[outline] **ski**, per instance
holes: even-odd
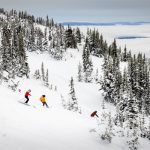
[[[36,108],[36,106],[29,105],[29,104],[21,101],[17,101],[21,104],[23,104],[27,106],[32,106],[30,107]]]

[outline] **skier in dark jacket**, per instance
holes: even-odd
[[[24,103],[28,103],[29,99],[29,96],[31,96],[30,92],[31,92],[30,88],[28,91],[27,90],[25,94],[26,102]]]
[[[95,117],[95,116],[99,118],[98,114],[97,116],[97,111],[94,111],[91,115],[91,117]]]

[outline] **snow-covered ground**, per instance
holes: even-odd
[[[65,59],[62,61],[57,61],[53,59],[47,54],[27,53],[30,67],[30,79],[22,78],[24,79],[15,79],[20,81],[18,87],[21,91],[14,92],[7,88],[4,82],[0,87],[1,96],[0,94],[0,150],[34,150],[32,149],[41,150],[87,150],[111,150],[109,149],[118,150],[127,150],[128,148],[125,138],[118,137],[114,137],[111,144],[101,140],[99,135],[102,131],[97,124],[101,123],[102,111],[101,105],[103,98],[99,90],[100,86],[94,83],[82,83],[77,82],[78,65],[81,60],[82,55],[81,51],[69,49]],[[150,25],[142,25],[138,26],[109,26],[97,27],[104,36],[104,37],[110,44],[115,37],[122,36],[136,35],[141,36],[150,36]],[[69,83],[72,76],[74,79],[76,95],[81,109],[81,114],[65,110],[62,106],[61,95],[63,95],[64,99],[68,101]],[[132,51],[136,53],[140,48],[150,57],[150,53],[147,51],[150,46],[150,39],[148,38],[144,39],[117,40],[118,45],[122,46],[126,45],[128,49],[132,49]],[[49,70],[49,82],[54,86],[51,90],[44,86],[42,82],[33,78],[33,75],[36,69],[41,69],[42,61],[44,64],[44,68]],[[27,89],[31,89],[30,106],[27,106],[18,102],[19,101],[24,101],[24,94]],[[92,57],[95,74],[97,67],[100,74],[101,72],[102,59],[94,57]],[[139,150],[148,150],[150,145],[149,141],[144,139],[140,139],[140,143]],[[50,109],[43,107],[39,99],[42,94],[46,95],[47,102],[50,107]],[[90,113],[95,110],[97,110],[100,117],[99,120],[90,117]],[[107,103],[106,108],[108,112],[115,113],[115,108]],[[84,32],[86,27],[80,27]],[[55,91],[55,86],[58,89]]]
[[[77,66],[81,58],[81,53],[70,50],[68,56],[67,61],[57,61],[50,58],[48,54],[44,54],[28,53],[28,58],[30,66],[31,71],[31,75],[30,79],[20,79],[19,87],[18,87],[21,91],[14,92],[9,89],[3,84],[0,88],[1,93],[0,104],[0,149],[5,150],[13,149],[24,150],[30,150],[34,149],[41,150],[41,149],[46,150],[53,149],[57,150],[64,149],[98,149],[100,144],[98,135],[91,136],[90,130],[97,127],[96,120],[90,119],[90,113],[96,109],[98,112],[101,108],[101,98],[98,85],[92,84],[88,86],[84,83],[78,83],[76,79],[77,73]],[[68,85],[72,75],[75,79],[75,83],[76,95],[78,99],[80,107],[83,112],[82,114],[71,112],[63,109],[60,94],[64,95],[64,99],[68,98],[69,89]],[[44,66],[49,69],[49,77],[50,83],[57,87],[57,91],[54,90],[54,88],[51,90],[44,86],[41,81],[35,80],[32,76],[35,70],[41,68],[41,63],[44,62]],[[30,106],[27,106],[18,102],[19,101],[24,101],[24,92],[29,89],[33,90],[31,92],[32,95],[29,102]],[[44,108],[39,100],[39,99],[42,94],[46,95],[47,102],[51,109]],[[102,60],[96,59],[95,58],[95,62],[99,68]],[[71,53],[73,57],[69,57]]]
[[[32,149],[41,150],[50,150],[48,149],[59,150],[63,149],[66,150],[84,150],[82,149],[91,150],[100,150],[98,149],[107,150],[111,149],[118,150],[124,150],[128,149],[125,139],[123,138],[114,137],[111,144],[105,142],[100,139],[99,135],[102,131],[102,129],[99,129],[98,122],[101,122],[101,118],[102,110],[101,106],[102,100],[101,94],[99,90],[99,85],[93,83],[89,84],[84,83],[80,83],[76,81],[77,70],[76,66],[81,60],[81,53],[73,50],[69,51],[66,61],[57,61],[50,58],[49,55],[45,54],[28,53],[28,57],[31,70],[31,76],[29,80],[25,78],[20,80],[19,88],[21,91],[14,92],[9,89],[3,83],[3,86],[0,86],[1,95],[0,102],[0,149],[3,150],[34,150]],[[60,95],[61,93],[63,95],[65,100],[67,100],[69,91],[69,81],[71,76],[73,76],[75,80],[75,85],[76,95],[82,112],[81,114],[73,112],[66,110],[62,107],[62,103]],[[35,69],[40,69],[42,61],[45,65],[45,68],[49,68],[49,77],[50,83],[58,87],[56,92],[54,89],[51,90],[44,86],[40,80],[35,80],[32,76]],[[24,101],[24,92],[29,89],[33,90],[31,92],[32,95],[29,102],[30,106],[27,106],[18,102],[19,101]],[[42,94],[46,95],[48,105],[50,106],[50,109],[43,107],[39,99]],[[97,68],[101,69],[102,60],[93,56],[93,62],[96,67]],[[96,119],[90,117],[90,113],[95,110],[98,110],[98,114],[100,117],[99,121]],[[144,145],[140,145],[140,149],[148,150],[149,145],[150,145],[149,141],[143,140]],[[106,105],[107,111],[113,114],[115,111],[114,107],[110,105]]]

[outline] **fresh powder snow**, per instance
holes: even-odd
[[[0,102],[0,150],[34,150],[32,149],[41,150],[84,150],[127,150],[129,149],[126,142],[126,137],[119,136],[115,136],[119,128],[115,127],[112,132],[113,137],[111,143],[108,142],[101,139],[101,135],[109,124],[102,119],[109,117],[109,113],[113,117],[116,113],[116,109],[113,104],[105,103],[105,109],[101,109],[104,101],[102,90],[100,90],[100,84],[93,82],[92,83],[78,82],[77,78],[78,72],[78,66],[79,62],[82,63],[83,42],[78,47],[78,49],[74,49],[68,48],[63,59],[58,61],[53,58],[52,59],[47,51],[43,53],[39,51],[31,52],[27,52],[27,56],[30,70],[30,78],[25,77],[21,78],[17,77],[14,81],[10,80],[8,83],[2,82],[0,86],[1,95]],[[104,38],[109,44],[113,42],[115,37],[117,41],[117,45],[124,48],[125,44],[128,50],[132,49],[132,52],[136,54],[139,52],[145,53],[149,58],[150,54],[149,52],[150,42],[150,24],[143,24],[138,26],[134,25],[131,26],[127,25],[105,26],[80,26],[81,31],[86,35],[87,28],[97,29],[103,34]],[[69,86],[71,77],[73,77],[75,90],[80,112],[73,112],[63,108],[63,99],[67,104],[69,97]],[[44,68],[49,70],[49,81],[50,87],[46,87],[42,81],[34,79],[34,74],[37,69],[41,70],[41,64],[44,63]],[[103,74],[102,65],[104,62],[103,58],[99,58],[94,56],[91,56],[93,64],[93,74],[96,74],[97,68],[99,72],[99,78],[102,78]],[[139,138],[139,150],[149,150],[150,142],[146,139]],[[29,89],[31,89],[31,96],[28,105],[23,104],[25,101],[24,94]],[[41,95],[46,95],[46,101],[50,108],[43,107],[40,99]],[[120,36],[131,36],[146,37],[148,38],[126,39],[117,39]],[[15,92],[8,88],[8,85],[14,84],[11,82],[19,83],[17,90]],[[121,73],[127,66],[127,62],[120,63]],[[38,28],[40,28],[44,33],[45,26],[37,24],[33,24]],[[99,118],[89,116],[96,110]],[[0,17],[6,18],[5,14]],[[1,40],[1,34],[0,36],[0,42]]]

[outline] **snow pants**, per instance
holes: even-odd
[[[29,99],[29,97],[27,96],[25,96],[26,100],[25,104],[26,103],[28,103]]]
[[[42,102],[44,107],[44,105],[48,108],[49,108],[48,104],[46,102]]]

